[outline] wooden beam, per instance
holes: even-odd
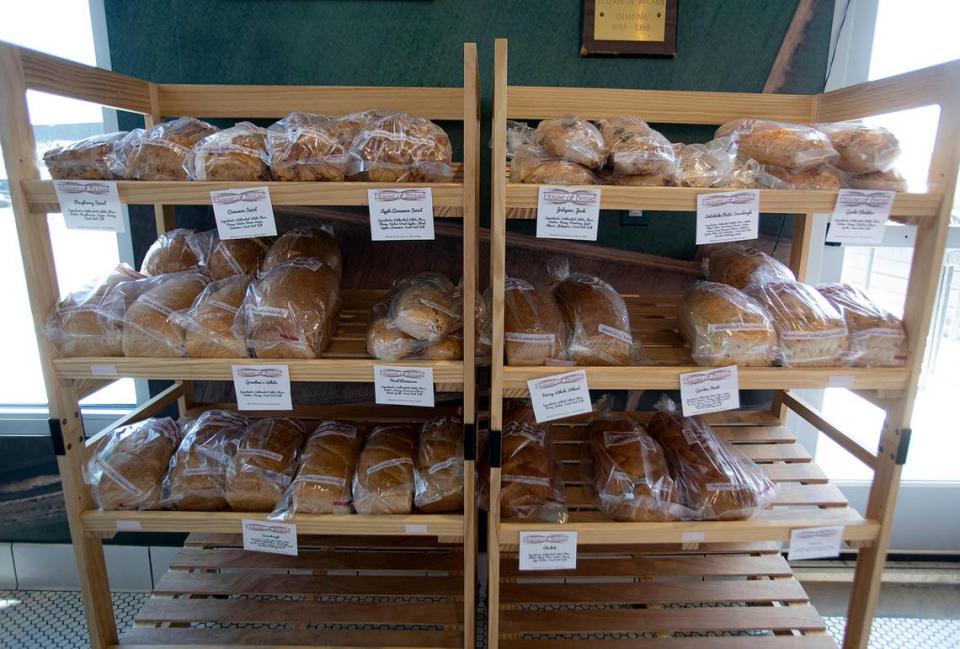
[[[805,37],[807,28],[815,13],[819,0],[799,0],[792,19],[785,34],[775,60],[763,88],[763,93],[777,93],[784,87],[793,62],[794,57]]]
[[[875,469],[877,464],[877,457],[839,429],[827,421],[819,411],[803,400],[788,392],[783,392],[781,399],[785,406],[792,410],[809,423],[871,469]]]

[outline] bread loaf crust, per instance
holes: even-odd
[[[179,429],[171,418],[145,420],[116,429],[109,434],[109,439],[89,460],[85,476],[99,508],[103,510],[149,510],[158,508],[162,492],[162,481],[171,457],[179,440]]]
[[[377,514],[409,514],[412,510],[414,492],[413,459],[417,433],[411,424],[376,426],[368,436],[359,458],[352,488],[354,506],[358,514],[366,515]]]
[[[202,248],[197,239],[197,232],[187,229],[174,229],[160,235],[147,251],[143,260],[140,272],[146,275],[153,276],[190,270],[200,267],[204,262]]]
[[[463,505],[464,478],[463,459],[463,421],[457,417],[439,417],[424,423],[421,427],[414,460],[415,480],[415,492],[414,503],[419,510],[425,513],[436,513],[462,511]]]
[[[176,452],[170,460],[168,472],[164,480],[163,506],[183,511],[216,511],[226,509],[228,505],[226,498],[226,475],[228,467],[242,435],[249,423],[247,419],[234,412],[223,410],[207,410],[185,429],[183,438]]]
[[[846,364],[858,367],[903,367],[906,363],[908,352],[907,339],[902,320],[877,304],[864,292],[846,283],[818,284],[817,290],[843,317],[849,333],[850,349]]]
[[[342,269],[342,258],[340,248],[330,227],[299,227],[288,231],[275,240],[267,252],[262,263],[262,272],[267,273],[282,264],[297,258],[315,258],[332,268],[339,275]]]
[[[249,285],[249,279],[243,275],[237,275],[210,284],[197,297],[190,309],[184,314],[182,321],[185,332],[184,338],[187,357],[194,358],[240,358],[248,356],[243,326],[243,318],[237,319]]]
[[[196,298],[209,283],[209,277],[202,271],[186,271],[159,278],[162,282],[142,294],[126,310],[123,327],[122,344],[124,355],[130,357],[184,357],[187,353],[181,314],[190,308]]]
[[[352,483],[367,426],[343,421],[323,421],[312,434],[304,447],[301,466],[291,486],[291,513],[304,514],[348,514],[351,510],[351,499]]]
[[[795,276],[789,268],[774,258],[755,248],[743,246],[724,246],[712,252],[707,259],[707,280],[727,284],[741,290],[752,284],[773,281],[795,281]]]
[[[546,287],[535,285],[521,279],[507,277],[504,290],[504,345],[508,364],[518,366],[542,366],[549,360],[566,360],[565,346],[567,334],[563,316],[552,292]]]
[[[299,421],[287,418],[264,418],[251,423],[244,432],[234,453],[226,473],[226,499],[234,511],[268,512],[273,510],[291,481],[297,467],[300,450],[304,440],[304,428]]]
[[[627,309],[623,299],[612,286],[597,277],[581,273],[571,273],[554,286],[553,292],[564,318],[568,335],[567,348],[569,358],[582,366],[613,366],[630,364],[635,359],[635,351]]]
[[[127,131],[96,135],[62,146],[54,147],[44,153],[43,160],[53,179],[104,180],[120,179],[109,167],[116,146],[128,133]]]
[[[538,125],[534,137],[544,149],[547,154],[573,162],[592,170],[599,170],[606,162],[608,152],[603,137],[597,127],[584,119],[569,116],[544,120]]]

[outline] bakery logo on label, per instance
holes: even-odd
[[[535,384],[537,389],[546,390],[566,384],[578,383],[582,377],[576,373],[572,373],[555,377],[550,377],[537,382]]]
[[[382,190],[376,190],[373,197],[378,201],[387,202],[391,202],[400,200],[412,202],[420,201],[425,199],[427,195],[424,190],[416,189],[397,190],[387,189]]]
[[[708,373],[698,372],[685,375],[681,375],[681,380],[684,384],[691,385],[695,385],[710,381],[719,381],[730,378],[732,374],[731,370],[726,368],[721,368]]]
[[[885,191],[881,192],[870,192],[851,190],[848,189],[838,197],[838,208],[847,209],[851,209],[859,207],[865,207],[873,209],[886,208],[889,204],[890,200],[889,193]]]
[[[598,199],[598,193],[593,190],[568,190],[556,188],[552,188],[544,191],[542,197],[545,202],[556,205],[568,204],[579,205],[595,205]]]
[[[543,535],[529,534],[524,536],[524,541],[527,543],[541,544],[545,543],[554,544],[558,544],[567,543],[570,538],[568,534],[557,534]]]
[[[88,183],[83,184],[79,183],[62,182],[57,185],[59,191],[70,194],[83,194],[100,195],[110,193],[110,186],[100,183]]]
[[[241,192],[220,192],[210,197],[213,204],[224,205],[234,204],[240,202],[259,202],[264,201],[267,197],[267,192],[260,190],[249,190]]]
[[[240,376],[244,378],[253,378],[257,377],[270,378],[279,378],[283,373],[281,370],[273,368],[266,368],[260,369],[247,367],[236,370]]]
[[[726,205],[733,205],[748,204],[754,200],[754,193],[750,192],[739,192],[741,193],[723,194],[712,195],[701,199],[705,207],[720,207]]]
[[[388,378],[422,379],[425,375],[424,371],[422,370],[408,368],[404,369],[396,368],[380,368],[379,372],[381,376]]]

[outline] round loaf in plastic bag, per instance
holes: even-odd
[[[146,275],[152,276],[179,272],[198,268],[204,264],[205,258],[205,252],[208,248],[209,239],[204,237],[193,230],[177,228],[161,234],[150,247],[146,253],[142,262],[140,272]]]
[[[759,163],[798,170],[810,168],[822,164],[833,164],[838,159],[838,155],[828,137],[819,130],[811,126],[756,119],[737,119],[720,126],[714,136],[718,138],[733,135],[737,138],[738,154],[741,158],[754,159]]]
[[[638,117],[616,117],[598,120],[597,124],[600,128],[605,146],[609,153],[609,159],[614,177],[627,176],[649,176],[660,177],[667,181],[672,181],[677,171],[677,159],[673,146],[665,137]]]
[[[462,295],[455,285],[445,276],[439,273],[427,272],[400,280],[394,286],[387,317],[403,333],[417,340],[432,344],[441,340],[461,325],[462,319]]]
[[[405,113],[392,113],[365,123],[353,140],[351,152],[359,159],[361,178],[371,182],[448,182],[453,179],[452,148],[446,132],[430,120]]]
[[[342,255],[332,227],[324,223],[306,227],[298,227],[286,232],[275,240],[270,246],[263,260],[262,271],[266,273],[281,264],[297,258],[312,258],[317,259],[333,269],[339,276],[342,269]]]
[[[795,277],[792,271],[785,265],[769,255],[755,248],[737,245],[729,245],[711,250],[708,256],[704,258],[705,275],[709,281],[727,284],[741,290],[751,284],[775,281],[794,281]]]
[[[881,127],[852,122],[816,124],[816,128],[827,135],[839,156],[836,165],[841,170],[854,174],[861,174],[878,171],[888,171],[900,156],[899,141],[890,131]]]
[[[552,360],[567,360],[565,347],[567,335],[563,315],[550,289],[542,286],[537,286],[519,278],[506,278],[504,290],[504,345],[507,364],[517,366],[541,366]]]
[[[196,239],[201,242],[200,246],[204,251],[205,266],[213,279],[218,280],[238,275],[255,276],[260,270],[263,259],[270,246],[270,240],[256,237],[248,238],[221,240],[216,230],[199,234]]]
[[[171,457],[177,447],[180,432],[176,423],[169,418],[143,420],[117,429],[109,433],[108,438],[91,456],[85,468],[85,479],[99,508],[103,510],[148,510],[157,508],[161,500],[163,479]]]
[[[342,181],[350,168],[352,157],[345,145],[340,139],[341,131],[334,128],[334,120],[326,116],[312,113],[293,112],[267,128],[267,147],[270,169],[277,180],[306,182],[319,181]]]
[[[599,170],[605,165],[608,151],[600,131],[589,121],[571,116],[542,120],[537,127],[534,136],[534,142],[540,144],[548,155],[573,162],[595,171]]]

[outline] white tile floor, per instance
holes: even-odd
[[[80,593],[75,591],[42,591],[4,590],[0,593],[0,649],[83,649],[88,646],[87,642]],[[900,618],[878,618],[875,622],[869,649],[957,649],[960,645],[960,620]],[[114,605],[120,628],[126,628],[149,594],[140,592],[114,592]],[[824,617],[825,622],[832,635],[839,641],[842,637],[845,620],[841,617]],[[478,647],[482,648],[486,646],[484,629],[481,624],[478,633]],[[481,606],[480,619],[485,618],[485,610]]]

